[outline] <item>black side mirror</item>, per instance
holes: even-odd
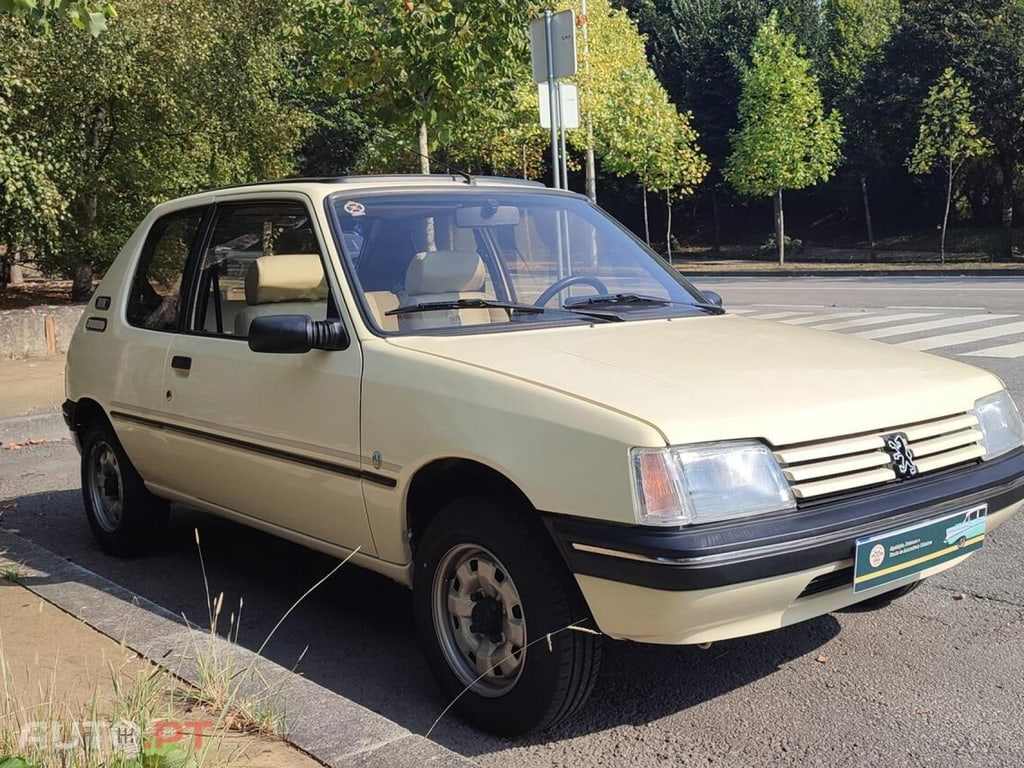
[[[720,294],[714,291],[708,290],[702,290],[702,295],[706,298],[708,303],[719,307],[723,307],[723,300]]]
[[[294,354],[306,353],[312,349],[327,350],[343,350],[349,346],[350,340],[341,320],[315,321],[305,315],[283,314],[257,317],[251,323],[249,328],[248,343],[250,349],[256,352]]]

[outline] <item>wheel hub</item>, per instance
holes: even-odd
[[[502,626],[504,615],[503,607],[498,600],[478,594],[474,596],[476,604],[472,610],[470,632],[486,636],[494,643],[500,643],[502,638]]]

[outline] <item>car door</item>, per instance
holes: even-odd
[[[199,247],[205,219],[211,207],[211,200],[204,205],[194,205],[164,214],[155,219],[144,236],[138,257],[130,267],[130,276],[119,296],[97,295],[93,303],[98,307],[106,306],[121,316],[118,322],[104,323],[97,329],[112,336],[110,342],[90,351],[95,364],[110,370],[108,411],[117,435],[136,468],[148,483],[164,487],[170,480],[165,441],[160,419],[164,401],[164,369],[170,343],[180,326],[182,290],[187,266]]]
[[[373,555],[374,551],[362,495],[359,423],[361,352],[356,340],[340,351],[314,350],[304,354],[270,354],[251,352],[247,343],[248,328],[254,318],[271,314],[304,314],[318,320],[342,318],[337,289],[327,270],[316,222],[304,197],[282,196],[265,200],[218,203],[203,252],[191,278],[191,300],[186,331],[172,340],[164,376],[169,439],[175,444],[175,463],[182,494],[254,524]]]

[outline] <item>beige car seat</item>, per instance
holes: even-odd
[[[245,295],[247,306],[236,315],[234,322],[234,332],[236,336],[248,337],[250,323],[257,317],[268,315],[301,314],[309,316],[314,320],[325,320],[327,312],[327,286],[321,261],[317,254],[281,254],[257,258],[248,269],[245,279]]]
[[[417,253],[407,269],[405,283],[405,293],[400,302],[401,306],[465,299],[495,299],[484,291],[486,272],[482,258],[474,251],[438,250]],[[483,324],[508,320],[508,312],[500,309],[475,308],[428,311],[397,315],[400,330],[411,330]]]

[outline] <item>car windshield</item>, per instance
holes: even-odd
[[[718,312],[679,274],[596,206],[580,196],[536,190],[471,187],[464,189],[372,193],[338,192],[328,200],[336,242],[343,253],[368,322],[385,333],[462,332],[545,325],[623,321]]]

